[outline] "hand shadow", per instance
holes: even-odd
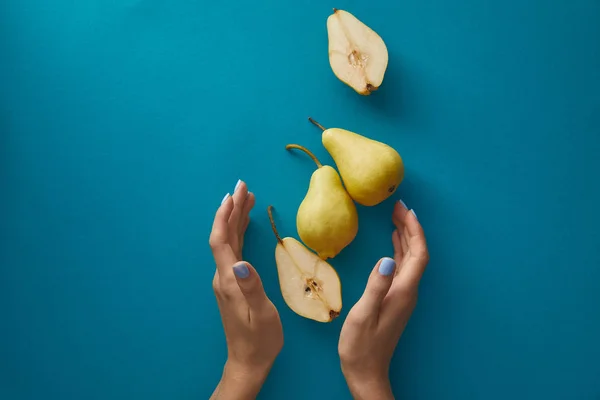
[[[415,171],[411,171],[394,196],[402,199],[409,208],[414,208],[425,233],[430,257],[430,261],[419,285],[419,301],[399,342],[390,366],[390,379],[394,392],[398,398],[411,398],[417,395],[417,389],[426,379],[430,381],[431,375],[423,372],[435,370],[435,365],[439,365],[440,359],[452,359],[456,353],[456,347],[449,338],[463,335],[454,323],[457,315],[463,313],[455,292],[466,289],[459,286],[474,279],[467,276],[467,270],[457,265],[469,259],[468,254],[459,254],[459,243],[464,233],[472,223],[460,215],[460,204],[453,199],[452,193],[446,193]],[[410,386],[405,383],[414,382]]]

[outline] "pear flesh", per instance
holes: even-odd
[[[282,239],[277,231],[272,214],[272,206],[268,206],[268,213],[272,228],[278,242],[275,251],[275,256],[281,292],[284,300],[290,309],[300,316],[320,322],[329,322],[339,316],[342,306],[341,285],[339,277],[334,268],[315,254],[294,238],[288,237]]]
[[[317,252],[320,258],[325,259],[334,257],[353,241],[358,232],[358,216],[355,204],[345,189],[339,176],[335,169],[330,166],[323,166],[311,152],[302,146],[293,144],[285,147],[289,149],[299,149],[309,155],[317,165],[317,170],[312,174],[308,190],[298,210],[296,222],[298,233],[302,241],[310,248]]]
[[[374,206],[385,200],[394,193],[404,178],[404,165],[401,157],[396,150],[384,143],[370,139],[366,137],[350,131],[338,128],[326,129],[311,118],[308,119],[323,130],[322,143],[334,160],[339,171],[347,191],[353,200],[364,206]]]
[[[380,36],[374,31],[351,14],[345,11],[334,9],[334,13],[328,17],[327,24],[329,47],[329,59],[331,67],[334,73],[340,80],[348,85],[361,95],[369,95],[372,91],[377,90],[382,83],[388,63],[388,53],[386,45]]]

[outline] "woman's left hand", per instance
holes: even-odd
[[[245,182],[239,181],[232,196],[227,195],[217,211],[209,241],[216,264],[213,286],[221,315],[227,343],[228,355],[222,378],[211,399],[255,399],[283,345],[283,333],[278,311],[266,295],[259,276],[255,269],[248,263],[242,260],[242,252],[244,237],[249,221],[249,213],[255,202],[254,195],[248,191]]]

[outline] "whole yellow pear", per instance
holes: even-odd
[[[356,207],[350,196],[346,191],[336,170],[330,166],[323,166],[310,151],[300,145],[287,145],[286,149],[298,149],[303,151],[311,157],[317,165],[317,170],[312,174],[306,195],[298,209],[296,221],[298,233],[301,239],[307,246],[315,251],[321,259],[333,258],[354,240],[358,231],[358,217]]]
[[[385,200],[395,192],[404,177],[404,165],[401,157],[396,150],[384,143],[370,139],[366,137],[347,130],[336,128],[326,129],[311,118],[309,120],[322,129],[322,143],[335,161],[347,191],[354,201],[365,206],[374,206]]]

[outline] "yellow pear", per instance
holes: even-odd
[[[311,122],[323,130],[322,137],[322,143],[334,160],[336,164],[348,193],[358,203],[365,206],[373,206],[382,202],[394,193],[403,179],[404,175],[404,167],[402,159],[398,152],[390,146],[344,129],[334,128],[326,129],[310,117]]]
[[[312,175],[307,193],[298,210],[296,222],[299,236],[306,245],[318,253],[322,259],[332,258],[353,241],[358,231],[358,217],[356,207],[350,196],[346,191],[336,170],[330,166],[323,166],[311,151],[302,146],[295,144],[286,145],[286,149],[298,149],[306,153],[317,164],[317,169]]]
[[[367,95],[381,86],[388,63],[388,52],[385,43],[378,34],[351,14],[345,11],[334,9],[334,13],[327,18],[327,25],[329,48],[329,59],[332,70],[337,77],[360,94]]]
[[[272,213],[272,206],[268,206],[268,213],[272,228],[277,240],[275,255],[281,292],[284,300],[290,309],[299,315],[320,322],[329,322],[339,316],[342,306],[341,283],[338,275],[333,267],[292,237],[281,238],[276,228]]]

